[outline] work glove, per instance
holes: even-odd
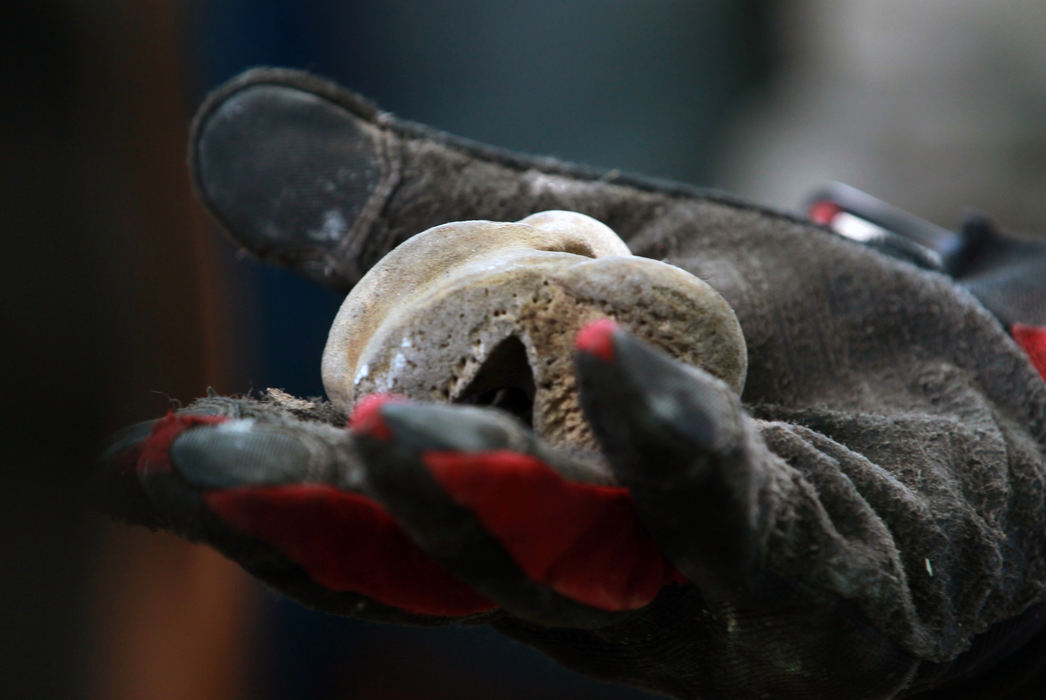
[[[442,223],[469,220],[514,222],[544,211],[579,212],[613,229],[636,256],[683,269],[722,298],[743,334],[743,377],[717,372],[658,335],[678,307],[667,292],[663,319],[646,300],[641,319],[618,300],[571,332],[567,354],[583,430],[553,435],[501,390],[458,405],[377,392],[332,403],[271,390],[261,397],[208,396],[161,419],[126,428],[105,454],[108,510],[122,519],[211,544],[269,585],[307,605],[339,615],[404,624],[488,624],[582,673],[678,697],[753,698],[1025,697],[1046,682],[1046,353],[1046,255],[1041,244],[1005,237],[980,217],[952,236],[918,237],[829,192],[813,202],[812,221],[714,193],[506,153],[396,119],[331,83],[295,71],[263,69],[246,73],[215,92],[200,109],[191,136],[191,166],[198,194],[223,228],[248,251],[329,287],[349,291],[394,248]],[[875,235],[853,236],[853,218],[869,222]],[[394,275],[379,289],[398,295]]]

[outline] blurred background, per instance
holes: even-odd
[[[319,356],[340,297],[242,255],[217,233],[191,193],[185,163],[189,119],[206,92],[251,65],[268,64],[307,69],[335,79],[400,116],[504,147],[723,189],[782,208],[794,208],[818,183],[837,178],[951,228],[970,207],[988,212],[1010,231],[1046,233],[1046,41],[1046,6],[1036,0],[975,1],[739,0],[534,0],[523,4],[492,0],[311,2],[303,0],[43,0],[21,4],[4,27],[4,253],[4,389],[5,501],[0,529],[5,564],[0,605],[4,686],[12,697],[155,698],[644,698],[644,693],[592,683],[487,630],[414,630],[359,623],[315,614],[266,591],[215,553],[168,537],[111,524],[82,507],[93,459],[113,429],[163,413],[213,388],[225,394],[276,386],[298,395],[320,395]]]

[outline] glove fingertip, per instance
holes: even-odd
[[[595,357],[609,364],[615,362],[614,335],[619,329],[618,324],[609,318],[604,318],[589,323],[580,330],[575,337],[575,347],[578,351]]]
[[[398,394],[380,393],[374,393],[363,398],[355,405],[349,420],[349,426],[353,433],[358,434],[385,441],[392,439],[393,434],[382,414],[382,409],[385,405],[409,402],[407,398]]]

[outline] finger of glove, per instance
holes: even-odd
[[[681,580],[640,526],[627,491],[619,486],[570,479],[539,456],[529,432],[505,414],[487,409],[365,400],[353,417],[359,448],[367,465],[367,488],[408,531],[421,548],[513,615],[546,625],[574,627],[599,627],[654,600],[663,587]],[[577,467],[573,474],[585,474],[585,467]]]
[[[110,438],[108,446],[100,457],[100,478],[94,481],[92,495],[100,510],[124,522],[156,528],[161,525],[156,520],[156,512],[143,488],[137,472],[137,466],[145,442],[158,420],[148,420],[123,428]],[[212,392],[206,397],[194,401],[188,408],[178,411],[178,415],[209,416],[235,419],[246,418],[261,423],[287,427],[292,431],[302,424],[326,424],[340,427],[330,435],[339,436],[346,420],[343,414],[327,402],[297,399],[277,390],[269,389],[262,399],[220,396]],[[223,465],[219,464],[215,467],[220,471]]]
[[[233,421],[223,416],[172,415],[155,423],[141,447],[135,471],[154,511],[156,523],[185,537],[206,541],[288,595],[329,611],[371,619],[429,623],[486,611],[494,605],[456,579],[416,547],[383,508],[360,492],[361,472],[347,431],[324,425],[284,423],[279,425],[247,419]]]
[[[606,322],[596,322],[579,332],[577,362],[582,406],[620,481],[629,487],[644,523],[663,550],[710,601],[761,607],[787,599],[791,606],[822,596],[813,589],[823,589],[872,606],[888,584],[876,586],[867,582],[888,579],[894,584],[904,580],[891,532],[839,469],[843,461],[867,463],[865,458],[815,432],[781,423],[760,423],[749,417],[727,385],[702,371],[682,364]],[[802,593],[782,579],[805,580],[809,593]],[[823,503],[821,493],[829,494],[834,504]]]
[[[729,673],[750,669],[729,681],[739,696],[795,687],[797,697],[829,697],[846,687],[883,688],[893,692],[906,681],[914,660],[869,622],[872,598],[882,592],[876,586],[861,587],[890,563],[888,555],[881,558],[856,536],[853,543],[840,536],[813,488],[802,488],[800,475],[767,447],[756,422],[745,414],[738,399],[724,383],[702,371],[679,363],[607,322],[596,322],[579,332],[577,362],[582,405],[618,479],[629,488],[644,524],[662,549],[699,590],[709,613],[710,640],[732,664],[748,659]],[[770,660],[784,657],[805,660],[795,666]],[[813,459],[821,455],[814,446],[804,443]],[[849,517],[873,517],[866,511],[849,513]]]
[[[684,365],[622,331],[607,320],[590,324],[578,334],[576,361],[582,407],[618,479],[630,489],[643,521],[665,552],[706,595],[717,599],[755,588],[763,541],[768,477],[775,464],[736,397],[724,383],[701,370]]]
[[[690,188],[597,171],[544,158],[527,157],[474,143],[392,117],[357,95],[307,73],[282,69],[256,69],[239,76],[214,92],[198,110],[191,136],[190,161],[197,192],[219,223],[239,244],[263,259],[281,264],[326,286],[346,291],[389,250],[415,234],[448,221],[473,220],[515,221],[541,210],[562,209],[580,212],[603,221],[627,241],[634,235],[650,235],[652,221],[686,201],[698,206],[712,199]],[[733,205],[718,195],[715,202]]]

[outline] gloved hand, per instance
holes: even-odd
[[[543,159],[526,159],[398,121],[338,87],[295,71],[263,70],[248,73],[216,92],[200,110],[190,144],[198,193],[228,232],[248,250],[326,285],[347,290],[394,246],[428,227],[459,219],[517,220],[542,209],[578,210],[619,232],[635,254],[669,262],[706,280],[733,308],[747,343],[748,373],[741,397],[715,376],[673,359],[608,322],[591,323],[576,337],[576,374],[583,411],[599,448],[593,451],[553,444],[493,407],[418,404],[378,395],[357,403],[350,418],[330,403],[271,392],[263,399],[208,397],[166,418],[129,428],[107,453],[110,510],[125,519],[208,542],[281,591],[318,609],[361,618],[416,624],[487,623],[585,674],[682,697],[842,698],[1026,696],[1046,675],[1046,383],[997,318],[955,280],[852,242],[804,220],[689,188],[595,173]],[[1033,299],[1046,275],[1041,248],[1028,243],[1027,272],[996,265],[993,290],[1020,289],[1012,298]],[[1045,352],[1043,304],[1007,305],[1030,354]]]

